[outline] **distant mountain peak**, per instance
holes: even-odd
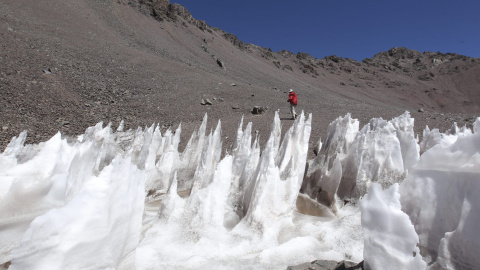
[[[463,59],[467,60],[468,59],[473,59],[473,58],[466,56],[454,53],[430,52],[426,51],[422,53],[416,50],[410,49],[403,47],[394,47],[385,52],[376,53],[373,58],[367,58],[365,59],[367,62],[373,60],[390,60],[413,59],[418,59],[422,60],[423,58],[430,59],[442,59],[442,61],[448,60]]]
[[[154,18],[159,21],[178,21],[178,17],[182,18],[189,23],[196,26],[203,31],[207,30],[212,31],[205,21],[195,19],[191,14],[185,7],[181,5],[176,3],[172,4],[167,0],[117,0],[118,2],[135,8],[145,15],[150,16]]]

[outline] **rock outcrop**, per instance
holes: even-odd
[[[340,262],[325,260],[316,260],[309,263],[305,263],[300,265],[294,266],[290,266],[286,269],[289,270],[361,270],[365,269],[363,263],[363,261],[359,263],[357,263],[346,261],[340,261]]]

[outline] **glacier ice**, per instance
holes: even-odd
[[[397,182],[385,190],[382,190],[380,184],[373,182],[368,193],[360,203],[365,244],[364,249],[364,264],[367,269],[409,269],[413,270],[426,268],[426,264],[422,259],[417,246],[418,241],[418,236],[407,214],[401,210],[400,197]]]
[[[419,155],[418,151],[419,147],[413,133],[413,121],[408,112],[389,121],[378,118],[373,119],[360,130],[358,120],[352,119],[350,114],[338,118],[330,124],[327,130],[327,135],[316,158],[310,161],[302,188],[303,192],[329,206],[335,207],[336,197],[348,201],[356,201],[366,193],[371,183],[376,182],[386,187],[403,179],[407,170],[418,160]]]
[[[178,151],[182,127],[162,132],[157,125],[125,131],[123,121],[114,132],[111,125],[96,124],[75,139],[67,141],[59,132],[48,141],[33,145],[25,145],[26,131],[13,139],[0,156],[0,264],[9,263],[11,269],[278,269],[318,259],[362,261],[372,269],[382,269],[387,265],[392,269],[474,269],[480,262],[476,255],[480,247],[476,234],[479,219],[480,196],[480,117],[472,130],[454,125],[445,133],[426,127],[421,141],[414,134],[414,119],[407,112],[391,120],[375,118],[362,127],[350,114],[338,118],[329,125],[324,140],[318,142],[315,159],[307,160],[312,121],[312,116],[302,114],[283,135],[278,112],[274,117],[266,144],[261,148],[257,137],[252,137],[252,124],[240,120],[232,148],[223,155],[221,122],[207,133],[207,114],[198,129],[193,132],[184,150]]]
[[[478,255],[480,244],[474,228],[478,228],[480,212],[480,133],[463,130],[454,134],[444,134],[442,139],[422,155],[420,160],[405,179],[400,186],[401,201],[404,210],[410,217],[420,238],[419,245],[428,262],[433,264],[431,269],[477,269],[480,262]]]

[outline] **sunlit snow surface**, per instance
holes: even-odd
[[[184,150],[179,153],[181,127],[161,133],[158,127],[124,131],[122,124],[116,131],[99,123],[71,143],[57,134],[48,141],[37,145],[24,145],[26,132],[14,138],[0,157],[0,264],[10,262],[10,269],[281,269],[317,259],[362,261],[372,269],[475,269],[479,263],[480,240],[477,236],[480,212],[480,118],[475,124],[474,131],[454,125],[445,133],[426,128],[419,142],[413,131],[414,119],[407,113],[391,120],[373,119],[360,129],[359,122],[348,114],[331,122],[323,142],[319,141],[317,158],[307,160],[312,117],[302,113],[285,134],[281,135],[281,124],[277,113],[274,117],[268,141],[262,148],[252,133],[252,124],[243,125],[241,120],[233,147],[222,154],[221,122],[214,130],[207,132],[207,115],[198,130],[193,133]]]

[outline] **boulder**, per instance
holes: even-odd
[[[361,270],[365,269],[363,263],[363,261],[359,263],[356,263],[348,261],[342,261],[338,262],[329,260],[316,260],[309,263],[305,263],[300,265],[294,266],[290,266],[286,269],[289,270],[307,270],[305,269],[312,270]]]
[[[267,107],[259,106],[254,106],[251,112],[253,114],[261,114],[265,113],[268,109]]]
[[[202,98],[201,105],[212,105],[212,102],[208,99]]]
[[[225,69],[225,65],[221,59],[217,58],[216,61],[217,65],[222,68]]]

